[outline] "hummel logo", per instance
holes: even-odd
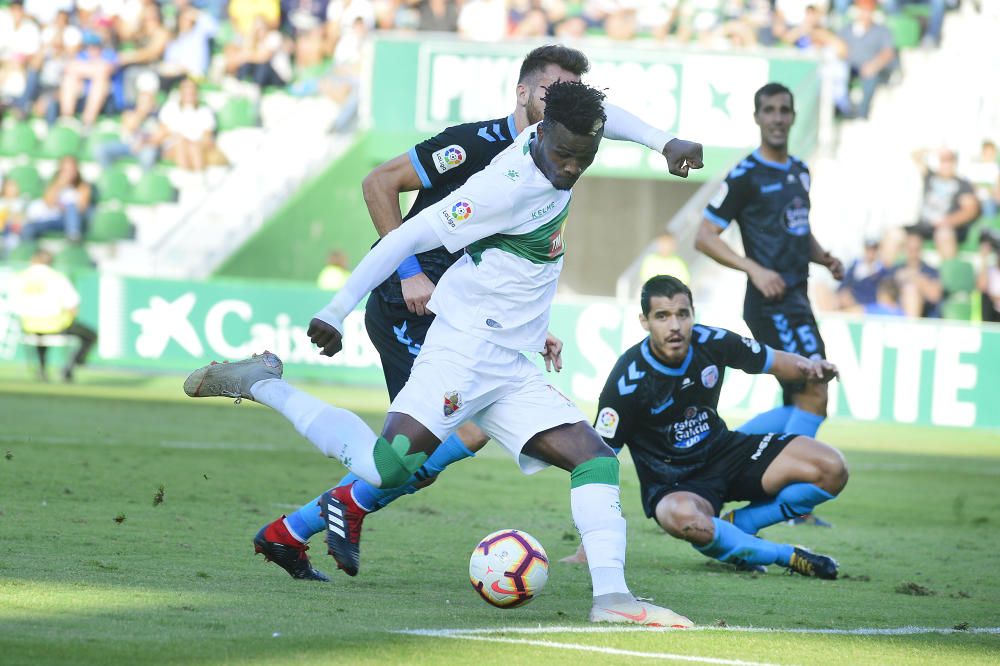
[[[691,379],[687,377],[684,377],[684,378],[681,385],[681,390],[688,388],[693,385],[693,383]]]

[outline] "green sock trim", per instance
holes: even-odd
[[[619,486],[619,471],[620,465],[616,456],[594,458],[577,466],[571,473],[571,488],[576,488],[588,484],[595,484],[595,483]]]
[[[410,440],[405,435],[396,435],[391,444],[384,437],[379,437],[373,449],[373,454],[374,463],[382,481],[380,488],[395,488],[405,485],[414,472],[421,467],[428,457],[426,453],[420,452],[409,454]]]

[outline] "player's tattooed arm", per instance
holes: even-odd
[[[408,155],[404,154],[383,163],[371,171],[364,179],[362,185],[363,194],[373,223],[380,237],[384,237],[388,233],[402,224],[402,217],[399,204],[399,193],[421,189],[421,181]]]
[[[411,159],[408,154],[403,154],[378,166],[366,176],[362,184],[363,194],[373,223],[380,237],[399,227],[403,223],[399,204],[399,195],[403,192],[413,191],[421,188],[422,184]],[[419,316],[428,314],[426,307],[434,288],[434,284],[423,272],[416,257],[410,257],[399,269],[402,295],[409,311]]]
[[[789,383],[805,382],[810,383],[826,383],[839,376],[839,371],[835,365],[824,359],[813,360],[794,354],[777,350],[773,350],[773,360],[769,372],[780,380]]]

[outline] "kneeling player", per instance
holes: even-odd
[[[775,563],[803,575],[831,579],[838,575],[835,560],[791,545],[773,543],[754,536],[762,528],[811,511],[816,504],[835,498],[849,479],[845,461],[838,451],[809,437],[779,433],[752,435],[730,431],[716,411],[726,366],[754,374],[769,372],[782,381],[828,382],[837,375],[836,367],[824,360],[813,360],[776,350],[724,329],[695,325],[691,289],[671,275],[651,278],[642,288],[640,321],[650,336],[621,355],[601,394],[596,429],[615,450],[628,445],[640,479],[644,509],[667,533],[689,542],[703,554],[742,567],[758,567]],[[718,518],[725,501],[749,500],[751,504]]]

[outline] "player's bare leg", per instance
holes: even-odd
[[[693,626],[691,620],[668,609],[635,599],[625,582],[624,567],[626,544],[625,522],[620,510],[619,463],[614,453],[586,422],[560,426],[538,433],[524,445],[523,453],[569,471],[571,476],[571,503],[573,518],[587,552],[593,588],[593,604],[589,618],[592,622],[630,623],[639,625],[683,628]]]
[[[727,563],[738,565],[762,565],[777,564],[802,575],[830,579],[837,578],[837,564],[833,559],[813,553],[803,548],[774,543],[750,535],[726,521],[716,517],[712,504],[702,497],[691,492],[681,491],[666,495],[658,502],[655,512],[656,520],[666,532],[675,537],[689,542],[701,553]]]
[[[759,530],[776,523],[812,515],[813,508],[819,504],[833,499],[844,489],[849,476],[845,460],[839,451],[810,437],[799,436],[791,440],[770,464],[761,477],[762,488],[773,499],[756,502],[728,513],[722,518],[750,534],[756,534]]]

